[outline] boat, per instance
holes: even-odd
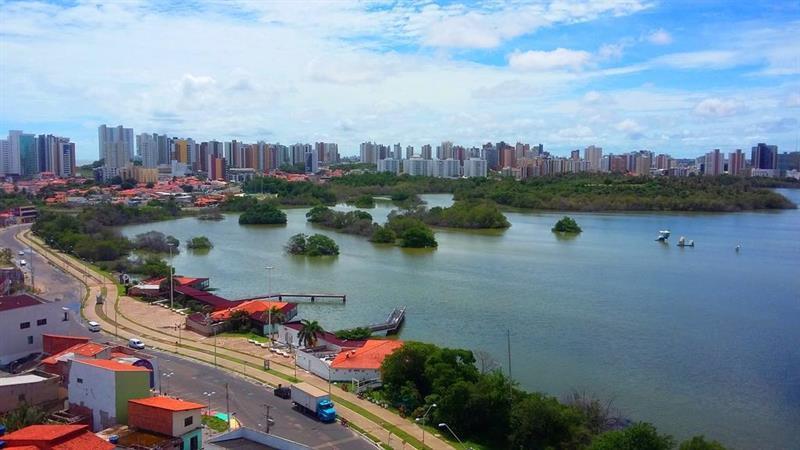
[[[735,251],[738,253],[741,249],[741,244],[739,244],[735,247]]]
[[[659,235],[656,239],[656,241],[663,242],[664,242],[668,239],[670,235],[670,231],[668,230],[661,230],[660,232],[659,230]]]
[[[694,241],[692,240],[688,240],[683,236],[681,236],[678,241],[677,246],[682,247],[694,247]]]

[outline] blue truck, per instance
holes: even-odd
[[[302,410],[317,417],[322,422],[328,423],[336,421],[336,411],[328,393],[306,382],[294,384],[291,388],[291,399],[294,404]]]

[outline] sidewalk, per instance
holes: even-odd
[[[295,368],[272,358],[269,373],[263,370],[263,357],[227,348],[219,344],[227,339],[218,338],[216,347],[213,339],[181,330],[179,343],[178,331],[170,326],[164,326],[164,314],[174,315],[183,324],[184,317],[157,306],[145,305],[129,297],[118,297],[116,284],[87,265],[69,256],[57,253],[46,247],[28,232],[17,233],[17,239],[26,244],[37,248],[41,255],[88,286],[89,294],[83,302],[82,312],[86,319],[100,323],[104,331],[124,339],[137,336],[148,346],[198,360],[231,370],[270,385],[284,384],[294,378]],[[330,389],[338,411],[342,417],[393,448],[415,447],[422,448],[422,430],[417,425],[335,386]],[[425,448],[440,449],[454,448],[431,433],[425,433]],[[324,390],[328,390],[328,383],[299,369],[298,378],[307,381]],[[139,314],[131,317],[142,317],[142,308],[152,308],[150,317],[161,316],[145,325],[130,319],[129,314]],[[104,287],[106,291],[106,302],[102,305],[94,305],[94,300]],[[342,400],[360,410],[355,411],[343,404]],[[402,440],[404,435],[412,437],[406,444]],[[166,323],[178,323],[169,318]]]

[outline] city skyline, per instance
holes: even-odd
[[[696,5],[684,2],[606,1],[587,3],[553,2],[446,4],[325,2],[311,6],[268,2],[242,2],[226,6],[203,1],[167,7],[146,2],[110,3],[106,5],[16,2],[0,5],[6,24],[0,35],[2,93],[0,128],[72,137],[80,162],[97,158],[98,124],[123,125],[140,132],[187,136],[200,141],[336,142],[342,156],[358,156],[361,141],[420,146],[449,141],[469,147],[492,141],[543,143],[552,154],[568,155],[570,150],[597,145],[614,154],[644,149],[688,159],[718,148],[725,153],[766,141],[784,151],[798,150],[800,103],[800,50],[794,45],[800,26],[800,9],[791,2],[755,2],[745,5],[714,1]],[[42,22],[61,30],[56,41]],[[111,54],[127,55],[109,64]]]

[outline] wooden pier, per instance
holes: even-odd
[[[334,299],[341,300],[342,303],[346,303],[346,295],[342,294],[320,293],[280,293],[271,295],[271,297],[277,297],[281,302],[285,299],[294,299],[301,298],[309,299],[313,303],[318,299]]]

